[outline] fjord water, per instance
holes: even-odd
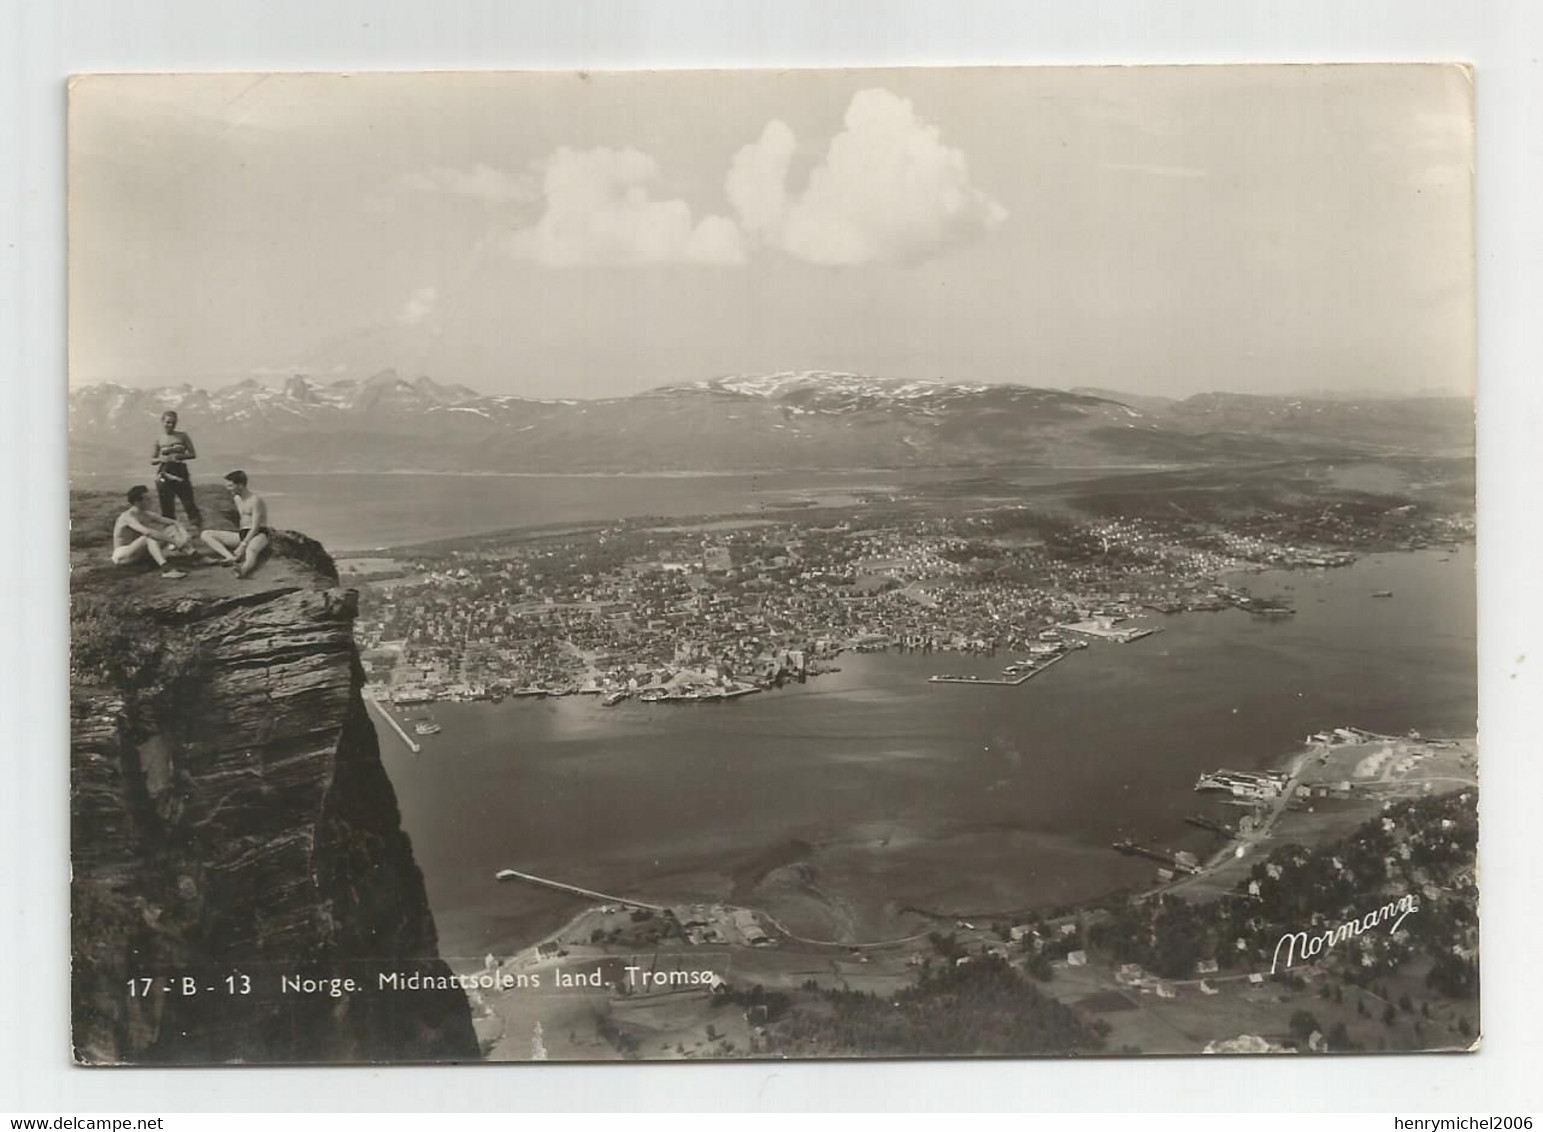
[[[381,725],[382,748],[437,918],[443,955],[456,961],[526,944],[572,915],[578,902],[494,879],[506,866],[637,899],[709,898],[776,899],[751,883],[775,863],[807,865],[800,899],[772,908],[794,931],[870,939],[898,933],[906,906],[963,914],[1068,902],[1151,879],[1153,865],[1113,854],[1108,845],[1118,838],[1203,850],[1213,842],[1181,821],[1197,808],[1194,776],[1214,767],[1259,768],[1295,751],[1309,731],[1344,723],[1394,733],[1473,734],[1476,714],[1474,556],[1465,549],[1368,556],[1347,569],[1249,574],[1234,580],[1260,594],[1283,593],[1299,610],[1290,621],[1259,621],[1237,611],[1152,618],[1165,632],[1129,645],[1095,643],[1018,688],[927,684],[936,671],[994,675],[1011,656],[845,654],[841,672],[722,705],[602,707],[593,697],[434,706],[443,728],[415,758]]]
[[[253,471],[253,484],[268,501],[274,526],[306,532],[336,553],[396,546],[521,527],[590,523],[647,516],[678,517],[753,511],[768,506],[768,518],[797,513],[779,510],[778,505],[813,503],[840,506],[854,504],[857,493],[887,493],[960,477],[958,468],[817,471],[730,474],[530,475],[402,473],[332,473],[309,475]],[[1035,467],[996,469],[995,475],[1019,485],[1040,485],[1107,476],[1111,469]],[[144,477],[142,469],[130,468],[121,474],[73,473],[74,486],[115,491]],[[219,469],[202,469],[208,482],[217,482]]]

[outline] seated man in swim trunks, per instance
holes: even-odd
[[[266,502],[248,487],[248,477],[244,471],[236,470],[227,474],[224,478],[236,504],[239,520],[239,531],[204,530],[202,540],[220,556],[225,565],[234,565],[238,577],[245,578],[254,571],[262,554],[269,546]]]
[[[136,485],[126,493],[130,507],[119,515],[114,525],[111,558],[115,565],[124,565],[150,558],[158,567],[166,568],[168,550],[188,552],[190,541],[189,533],[179,524],[147,509],[146,505],[150,499],[150,489],[144,485]],[[174,569],[164,569],[163,576],[170,578],[186,577],[185,573]]]

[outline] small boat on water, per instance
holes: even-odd
[[[638,698],[641,702],[651,703],[660,701],[666,698],[667,693],[665,689],[661,688],[649,688],[639,693]]]
[[[415,724],[414,729],[415,733],[421,736],[433,735],[439,733],[442,729],[441,725],[431,720],[421,720]]]
[[[1389,590],[1378,590],[1373,592],[1372,596],[1376,598],[1391,598],[1393,595],[1393,591]]]

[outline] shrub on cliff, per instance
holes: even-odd
[[[71,682],[76,689],[96,687],[149,697],[157,695],[186,674],[197,645],[186,633],[152,622],[148,617],[125,609],[121,599],[114,596],[86,592],[73,595],[70,610],[71,646],[70,650]]]
[[[878,996],[864,991],[824,990],[819,1007],[797,1006],[769,1034],[770,1049],[781,1054],[824,1056],[864,1055],[871,1056],[1014,1055],[1066,1056],[1099,1052],[1105,1048],[1104,1035],[1071,1008],[1038,990],[1000,959],[987,957],[926,972],[914,985],[894,995]]]

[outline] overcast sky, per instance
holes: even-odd
[[[1473,364],[1472,143],[1470,78],[1460,69],[1411,66],[719,72],[576,75],[108,76],[77,80],[71,92],[70,193],[71,382],[220,384],[253,376],[363,377],[384,369],[526,396],[605,396],[730,373],[837,368],[881,376],[1100,386],[1137,393],[1470,390]]]

